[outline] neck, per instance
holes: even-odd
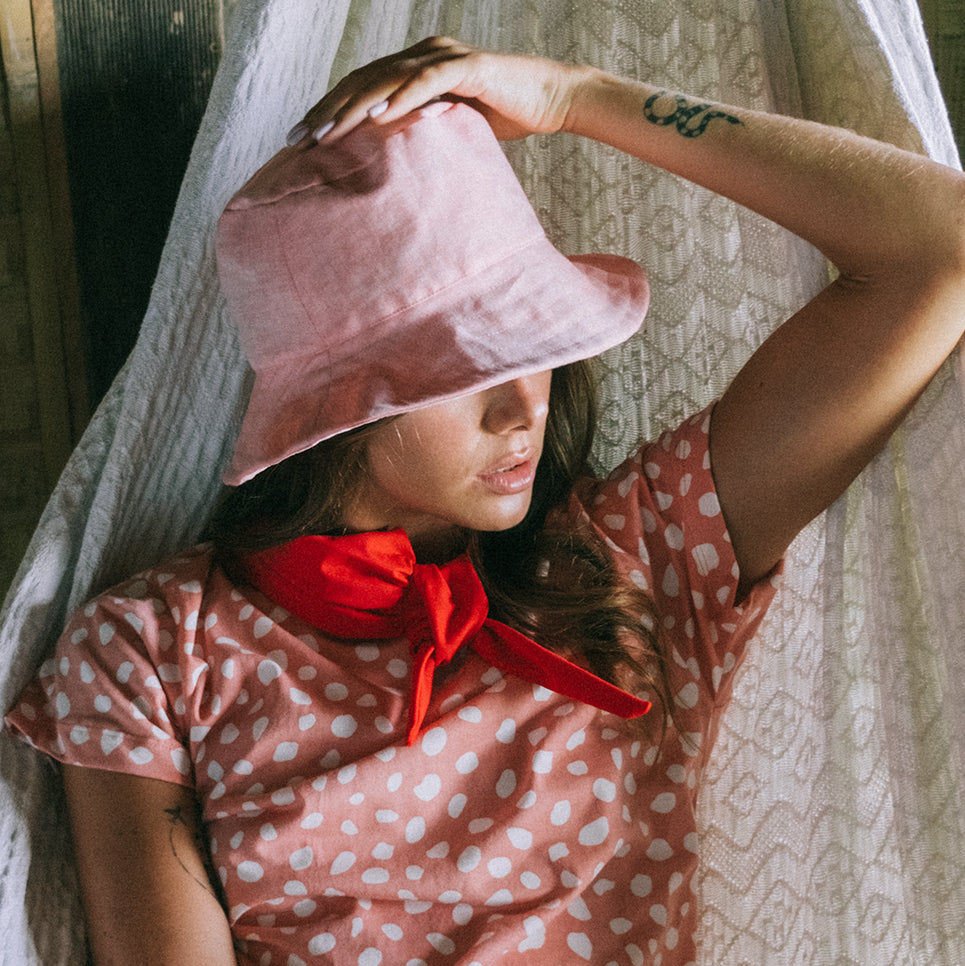
[[[374,512],[357,500],[341,513],[340,522],[345,533],[358,533],[397,529],[405,530],[416,556],[417,563],[442,565],[463,553],[467,548],[471,531],[454,523],[426,515],[413,515],[402,517],[396,513]]]
[[[416,555],[417,562],[423,564],[440,564],[448,562],[466,550],[469,538],[469,531],[458,527],[454,527],[441,530],[435,530],[424,533],[409,533],[410,540]]]
[[[408,537],[416,557],[416,563],[440,565],[449,562],[467,550],[471,531],[467,529],[453,526],[448,528],[420,531],[402,527]],[[395,529],[391,527],[374,527],[368,528],[353,526],[346,526],[335,533],[346,535]]]

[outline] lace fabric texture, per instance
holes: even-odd
[[[589,62],[705,98],[797,114],[854,129],[957,165],[953,142],[914,0],[483,0],[479,2],[240,0],[229,23],[227,48],[188,170],[139,342],[78,447],[43,517],[4,610],[0,632],[0,699],[7,708],[58,634],[68,612],[94,592],[194,540],[218,487],[243,404],[246,370],[218,291],[212,252],[213,223],[233,191],[283,143],[285,132],[336,78],[359,64],[435,32],[491,46]],[[701,964],[961,964],[965,959],[965,701],[965,596],[962,592],[965,527],[965,400],[960,362],[954,358],[944,368],[890,444],[835,506],[800,536],[790,552],[784,589],[749,654],[705,777],[701,803]],[[552,238],[567,252],[602,250],[633,256],[648,267],[654,298],[644,331],[600,361],[604,403],[596,457],[601,468],[611,468],[639,440],[701,408],[720,393],[758,342],[827,282],[828,267],[810,247],[744,209],[608,149],[565,135],[507,145],[507,150]],[[0,963],[52,966],[84,963],[82,920],[55,771],[4,732],[0,741]]]

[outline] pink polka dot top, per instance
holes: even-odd
[[[49,660],[5,720],[28,742],[59,761],[190,785],[202,806],[210,848],[242,966],[397,966],[488,966],[495,963],[575,964],[686,964],[695,961],[697,839],[695,813],[699,775],[741,655],[775,592],[777,577],[761,582],[736,606],[737,568],[710,474],[707,410],[630,458],[604,481],[586,479],[576,488],[566,512],[572,526],[594,527],[632,582],[652,593],[663,622],[678,718],[659,748],[623,720],[498,671],[467,648],[437,676],[423,730],[415,745],[405,746],[410,655],[407,640],[347,642],[326,637],[249,588],[235,587],[215,564],[209,546],[196,547],[104,593],[76,613]]]

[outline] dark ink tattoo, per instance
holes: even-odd
[[[220,892],[219,884],[210,863],[210,859],[204,839],[199,827],[188,822],[181,806],[163,809],[169,820],[169,837],[172,853],[180,865],[183,871],[203,889],[212,894],[224,905]],[[200,853],[203,858],[208,881],[202,881],[187,867],[178,851],[175,835],[176,829],[179,825],[184,827],[191,834]]]
[[[182,815],[182,810],[180,806],[169,809],[164,809],[164,811],[169,817],[170,824],[174,826],[179,824],[183,825],[187,825],[187,823]]]
[[[660,126],[675,125],[678,132],[684,137],[695,138],[703,134],[711,121],[715,119],[724,120],[731,124],[741,125],[742,123],[737,117],[714,108],[713,104],[705,103],[690,104],[686,98],[680,95],[661,90],[649,97],[643,108],[644,117],[653,124]],[[673,99],[674,109],[671,113],[658,112],[657,103],[664,99]]]

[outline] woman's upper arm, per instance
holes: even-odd
[[[885,442],[957,342],[965,325],[965,274],[961,270],[943,273],[909,265],[870,280],[840,278],[771,335],[746,364],[715,408],[709,436],[715,481],[746,589],[774,566],[798,532],[840,495]]]
[[[160,780],[95,769],[64,765],[63,772],[95,966],[171,966],[236,966],[237,962],[225,912],[208,877],[191,789]]]

